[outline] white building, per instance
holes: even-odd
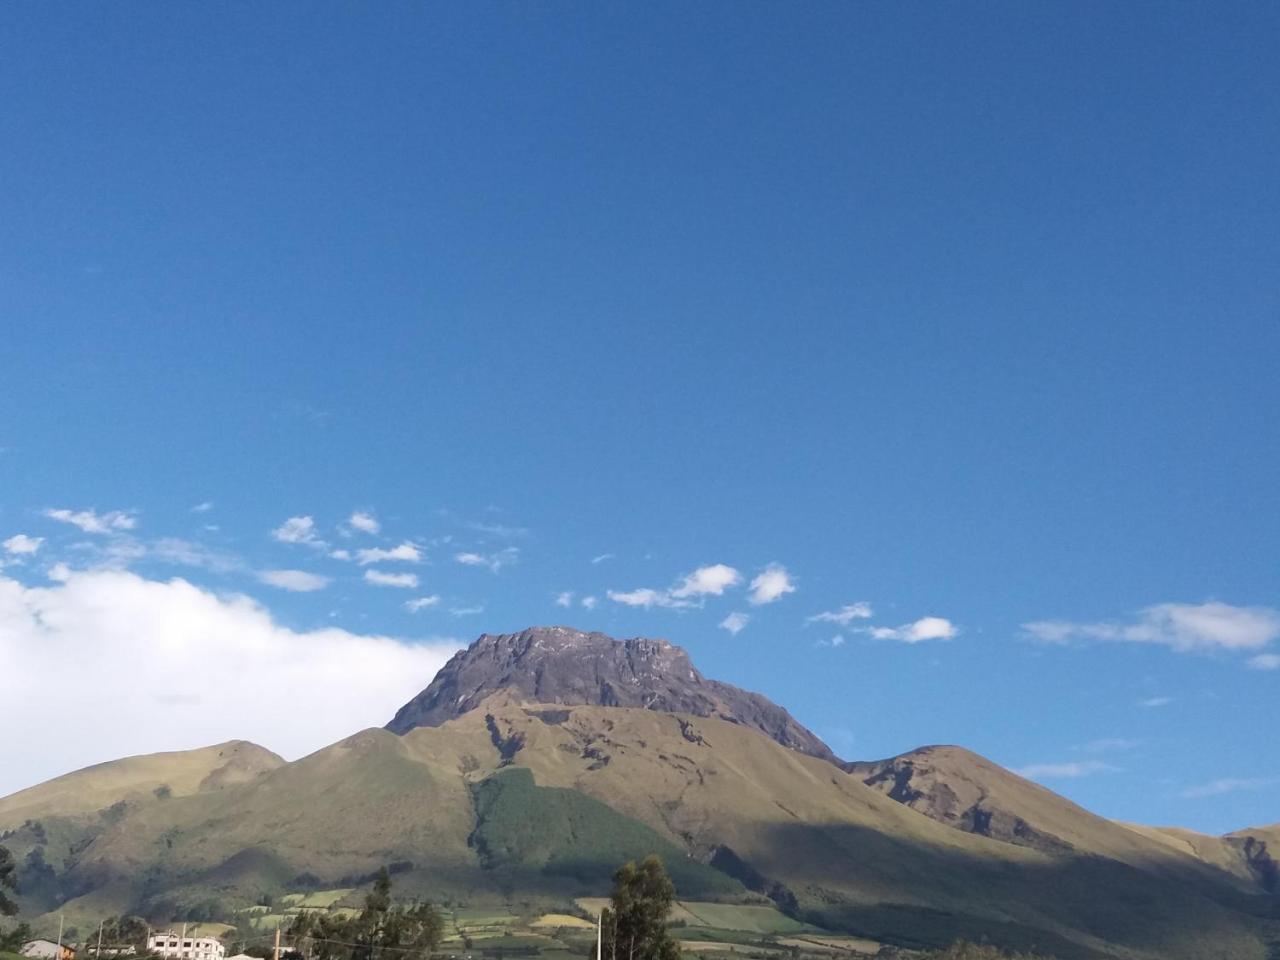
[[[56,942],[44,939],[35,939],[23,943],[20,949],[21,956],[32,958],[32,960],[73,960],[75,953],[74,949],[66,945],[60,945]]]
[[[217,938],[205,936],[189,936],[184,933],[180,935],[170,931],[150,935],[148,942],[149,951],[167,960],[225,960],[225,946]]]

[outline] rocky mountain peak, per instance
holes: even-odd
[[[468,648],[454,655],[426,689],[398,711],[386,729],[401,735],[419,726],[436,726],[472,710],[498,690],[512,690],[527,701],[551,704],[631,707],[723,719],[757,729],[783,745],[836,763],[830,748],[783,709],[761,695],[705,678],[693,665],[685,651],[664,639],[636,638],[618,640],[598,632],[585,632],[565,626],[532,627],[512,634],[483,634]]]

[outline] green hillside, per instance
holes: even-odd
[[[538,874],[574,880],[582,890],[604,890],[614,869],[622,862],[655,853],[661,857],[678,889],[692,897],[735,896],[746,892],[741,883],[715,869],[690,859],[687,853],[649,827],[620,814],[608,806],[575,790],[536,786],[532,772],[524,768],[506,768],[472,786],[477,820],[471,839],[483,867],[502,877],[501,884],[512,889]]]
[[[323,891],[353,891],[387,864],[402,896],[425,897],[449,910],[527,918],[570,911],[574,898],[606,893],[609,874],[620,860],[654,851],[665,858],[683,896],[764,911],[756,929],[739,912],[732,934],[716,933],[720,908],[705,907],[698,942],[739,944],[813,930],[911,947],[940,946],[959,936],[1056,953],[1063,960],[1267,960],[1267,940],[1280,940],[1277,899],[1239,875],[1216,869],[1181,846],[1052,803],[1052,796],[1009,783],[998,794],[1002,804],[1036,803],[1024,819],[1071,841],[1037,848],[957,829],[884,795],[831,763],[790,750],[749,728],[719,720],[603,706],[535,710],[501,693],[461,718],[398,736],[383,730],[366,730],[305,758],[212,788],[204,777],[187,793],[131,793],[92,812],[53,813],[41,832],[25,822],[40,809],[27,797],[14,821],[0,821],[52,870],[40,899],[23,905],[30,918],[59,907],[70,923],[88,926],[105,914],[138,913],[157,922],[223,920],[261,931]],[[107,765],[81,777],[91,795],[110,801],[110,790],[93,779],[118,777]],[[315,909],[343,900],[319,896]]]

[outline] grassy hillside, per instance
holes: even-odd
[[[665,856],[684,895],[731,902],[739,934],[776,937],[816,929],[911,946],[943,944],[958,936],[1050,950],[1063,958],[1266,960],[1265,939],[1275,938],[1275,901],[1164,841],[1101,820],[1098,825],[1052,806],[1027,810],[1027,820],[1068,839],[1072,847],[1037,848],[957,830],[897,801],[828,763],[789,750],[751,730],[728,722],[617,708],[530,709],[501,693],[478,710],[438,727],[416,729],[402,737],[370,729],[298,761],[214,789],[196,788],[78,815],[77,827],[45,843],[68,918],[139,911],[154,919],[230,920],[263,898],[276,898],[263,917],[281,918],[315,894],[359,887],[383,864],[391,864],[400,894],[427,897],[453,911],[470,909],[529,917],[572,910],[572,897],[608,891],[608,875],[619,860],[653,851]],[[756,909],[762,925],[786,914],[791,929],[754,930],[738,911]],[[1049,803],[1036,790],[999,797],[1007,804]],[[694,921],[713,931],[726,919],[714,908]],[[110,800],[109,789],[89,782],[95,797]]]
[[[0,831],[13,828],[30,818],[46,819],[57,816],[68,817],[94,813],[122,802],[137,801],[148,802],[173,796],[186,796],[200,791],[230,787],[256,779],[260,775],[284,764],[283,759],[263,748],[245,741],[230,742],[195,750],[137,756],[91,766],[0,799]]]
[[[740,883],[718,870],[689,858],[686,852],[648,826],[624,816],[599,801],[574,790],[536,786],[532,772],[525,767],[501,770],[472,786],[477,820],[470,839],[485,869],[493,870],[504,886],[514,889],[531,874],[573,881],[572,886],[587,890],[607,888],[611,875],[620,863],[655,853],[661,857],[678,889],[693,897],[741,895],[745,890]]]

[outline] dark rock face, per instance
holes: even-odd
[[[419,726],[436,726],[476,708],[484,699],[501,690],[513,690],[525,700],[550,704],[632,707],[722,719],[757,729],[786,747],[835,763],[839,760],[817,736],[797,722],[788,712],[761,695],[702,677],[683,650],[664,640],[637,638],[619,641],[600,633],[586,633],[565,627],[543,627],[502,635],[483,634],[467,649],[455,655],[424,691],[400,709],[386,728],[399,735]]]

